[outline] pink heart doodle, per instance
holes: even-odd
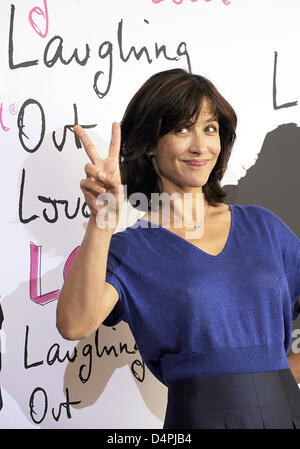
[[[36,7],[32,8],[29,14],[28,18],[31,25],[38,35],[44,38],[46,37],[48,33],[48,29],[49,21],[48,17],[47,0],[44,0],[44,12],[40,7]],[[33,18],[34,14],[41,16],[45,19],[45,29],[44,34]]]

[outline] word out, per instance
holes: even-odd
[[[36,387],[33,391],[31,395],[29,400],[29,404],[30,414],[31,418],[35,424],[40,424],[45,418],[47,414],[48,408],[48,397],[46,391],[40,387]],[[59,421],[61,414],[62,408],[64,407],[66,411],[67,418],[69,419],[72,417],[71,414],[70,406],[79,404],[83,401],[70,401],[68,388],[66,388],[66,401],[59,404],[58,409],[57,415],[54,408],[52,408],[52,415],[55,421]],[[38,407],[39,411],[36,410]]]
[[[46,121],[44,109],[38,101],[30,98],[23,103],[19,111],[17,120],[18,134],[20,143],[24,150],[29,153],[34,153],[39,149],[43,142],[46,131]],[[67,132],[71,132],[74,136],[75,144],[78,149],[82,147],[80,140],[73,130],[73,127],[79,123],[77,105],[73,103],[74,115],[73,122],[64,126],[63,131],[63,136],[61,142],[58,142],[55,130],[52,134],[52,140],[55,147],[60,153],[62,151],[66,142]],[[29,120],[25,120],[28,109],[32,112],[32,110],[36,109],[40,117],[39,124],[37,118],[35,119],[34,130],[27,126],[26,128],[25,124]],[[33,139],[30,135],[31,131],[35,134],[33,135],[39,134],[39,141],[32,143]],[[91,125],[80,125],[82,128],[89,129],[96,127],[96,123]],[[36,129],[38,126],[39,133],[36,133]]]

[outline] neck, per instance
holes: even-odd
[[[207,215],[209,205],[206,201],[201,188],[197,188],[183,191],[163,192],[168,195],[162,197],[157,208],[154,203],[151,213],[151,221],[156,221],[163,225],[181,228],[182,227],[189,227],[195,224],[203,223],[204,219]]]

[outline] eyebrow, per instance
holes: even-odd
[[[218,122],[217,117],[215,114],[214,116],[213,116],[208,119],[204,121],[204,123],[213,122],[214,121]]]

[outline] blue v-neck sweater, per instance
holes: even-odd
[[[275,214],[266,208],[255,205],[229,205],[231,212],[231,225],[229,237],[223,250],[216,256],[206,253],[188,241],[165,228],[142,219],[137,220],[135,224],[112,235],[108,255],[106,281],[114,286],[120,296],[114,308],[102,324],[112,326],[123,320],[129,325],[142,358],[152,373],[165,385],[174,380],[196,376],[205,376],[234,373],[246,373],[290,368],[287,356],[291,343],[292,320],[299,315],[297,299],[300,294],[300,241],[288,226]]]

